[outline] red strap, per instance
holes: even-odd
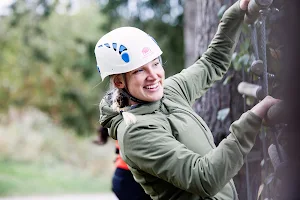
[[[123,159],[121,158],[120,154],[118,154],[115,162],[115,166],[118,168],[123,168],[121,169],[129,170],[128,166],[127,165]],[[116,142],[116,148],[119,149],[120,149],[118,142],[117,140]]]

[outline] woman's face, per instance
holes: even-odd
[[[149,102],[153,102],[161,99],[163,95],[163,83],[165,76],[165,72],[158,58],[144,65],[139,68],[134,70],[127,73],[126,74],[127,88],[130,94],[136,98],[140,99],[141,100]],[[130,102],[131,105],[136,104],[136,102]]]

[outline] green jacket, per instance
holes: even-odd
[[[235,187],[232,179],[238,172],[244,163],[244,159],[253,146],[261,124],[261,119],[249,111],[231,125],[229,136],[220,143],[218,147],[215,146],[212,134],[203,119],[194,112],[191,106],[216,80],[220,80],[229,67],[232,54],[239,36],[244,14],[237,2],[226,11],[221,21],[217,32],[208,49],[196,63],[181,72],[165,80],[163,98],[159,101],[142,105],[128,111],[136,116],[137,122],[126,126],[122,114],[113,111],[105,97],[100,104],[100,123],[110,129],[110,136],[119,141],[121,156],[129,166],[136,180],[153,199],[168,200],[230,199],[238,199]]]

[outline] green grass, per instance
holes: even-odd
[[[111,185],[111,179],[114,168],[115,148],[115,143],[111,139],[105,146],[96,146],[92,141],[96,139],[96,135],[84,138],[78,138],[72,129],[66,129],[55,123],[44,113],[34,108],[28,108],[23,110],[13,109],[7,114],[0,115],[0,196],[33,195],[47,194],[94,193],[109,192]]]
[[[93,176],[81,170],[59,165],[55,166],[47,166],[39,164],[2,160],[0,160],[0,196],[28,195],[43,194],[52,194],[85,193],[91,193],[110,192],[110,184],[111,174],[95,176]]]

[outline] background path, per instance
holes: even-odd
[[[35,196],[17,197],[0,197],[0,200],[118,200],[114,194],[79,194],[77,195],[68,195],[50,196]]]

